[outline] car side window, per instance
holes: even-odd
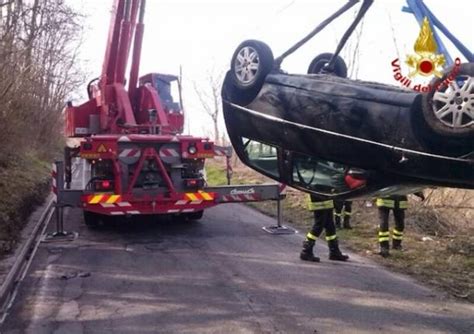
[[[271,145],[265,144],[261,142],[256,141],[245,138],[242,138],[246,155],[247,155],[249,164],[256,169],[260,170],[278,178],[280,174],[278,167],[278,151],[276,147]]]
[[[345,180],[346,171],[347,167],[343,165],[324,160],[321,160],[311,156],[295,153],[293,156],[293,175],[292,175],[294,183],[309,190],[329,194],[336,194],[350,191],[350,189],[346,183]]]

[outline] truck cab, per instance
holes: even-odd
[[[155,73],[151,73],[143,76],[139,79],[139,87],[142,87],[146,85],[151,85],[158,93],[161,105],[165,113],[166,113],[170,129],[173,129],[173,132],[180,133],[184,130],[184,113],[182,105],[181,84],[179,79],[180,78],[174,75]],[[144,115],[144,117],[148,117],[148,115]]]

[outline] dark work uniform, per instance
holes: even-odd
[[[306,239],[303,243],[303,249],[300,255],[301,260],[319,262],[320,259],[313,254],[313,248],[316,241],[322,233],[324,229],[329,248],[329,259],[332,260],[346,261],[349,257],[341,253],[338,246],[338,242],[333,217],[334,204],[332,200],[319,200],[312,194],[308,203],[308,209],[313,212],[314,223],[311,229],[307,234]]]
[[[404,221],[405,217],[405,211],[408,207],[407,196],[391,196],[389,197],[379,198],[375,201],[378,208],[379,216],[379,226],[378,239],[380,246],[380,254],[385,257],[389,255],[389,243],[390,239],[389,224],[389,215],[391,209],[393,212],[395,222],[395,226],[392,231],[392,247],[395,249],[402,249],[401,245],[403,237],[403,233],[405,225]]]

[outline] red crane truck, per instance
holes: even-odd
[[[76,106],[69,102],[66,108],[66,136],[81,139],[78,147],[65,149],[65,162],[56,162],[53,168],[53,190],[56,195],[56,206],[62,227],[62,209],[66,206],[77,206],[83,208],[85,224],[96,227],[105,216],[123,216],[157,214],[171,214],[190,219],[201,219],[204,210],[220,203],[268,200],[280,200],[282,187],[277,184],[207,187],[203,173],[205,160],[220,155],[231,156],[231,148],[219,148],[206,138],[183,135],[184,113],[181,106],[180,81],[177,76],[153,73],[138,77],[144,28],[145,0],[115,0],[101,76],[88,84],[87,89],[89,101]],[[73,173],[73,157],[81,160],[85,170],[86,180],[81,189],[70,189],[76,177]],[[125,74],[131,50],[132,54],[127,91]],[[174,85],[178,86],[179,97],[175,98],[172,93]]]

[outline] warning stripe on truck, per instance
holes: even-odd
[[[121,201],[121,195],[105,194],[95,194],[87,197],[87,203],[90,204],[100,204],[104,203],[107,204],[111,204],[116,203]]]
[[[212,193],[200,191],[199,192],[193,193],[185,193],[183,199],[178,201],[173,204],[181,206],[184,205],[198,205],[205,201],[213,201],[215,198],[215,193]]]
[[[185,193],[185,199],[186,199],[192,202],[201,201],[210,201],[214,200],[214,194],[205,192],[199,192],[195,193]]]
[[[259,201],[261,197],[256,194],[236,194],[234,195],[222,195],[220,199],[221,202],[242,202]]]
[[[52,190],[56,200],[58,192],[57,189],[57,168],[56,164],[52,164]]]

